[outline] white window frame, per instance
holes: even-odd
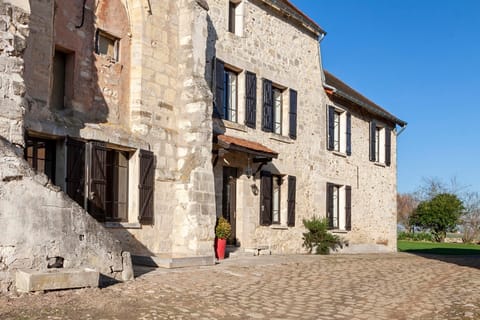
[[[273,122],[273,133],[277,134],[282,135],[283,119],[283,111],[284,101],[283,96],[284,90],[278,87],[272,85],[273,114],[272,120]]]
[[[376,126],[375,131],[375,161],[378,163],[384,164],[385,162],[385,130],[386,132],[385,127],[380,126]]]
[[[224,97],[223,101],[224,105],[222,106],[224,115],[224,120],[234,122],[238,122],[239,117],[238,116],[239,111],[238,104],[238,93],[239,75],[237,71],[230,69],[226,67],[224,75]]]

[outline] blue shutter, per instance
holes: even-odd
[[[346,218],[345,229],[348,231],[352,230],[351,229],[351,186],[345,186],[345,212]]]
[[[290,89],[290,100],[289,121],[289,137],[293,139],[297,139],[297,91]]]
[[[257,99],[256,95],[257,91],[256,80],[256,74],[248,71],[246,73],[246,117],[245,122],[246,126],[252,128],[256,128],[256,107]]]
[[[335,127],[334,129],[335,113],[335,108],[332,106],[328,106],[328,130],[327,135],[328,139],[327,144],[327,150],[334,150],[334,133]]]
[[[223,119],[224,115],[223,113],[225,88],[224,87],[224,75],[225,71],[224,66],[224,62],[219,59],[215,59],[215,67],[214,78],[215,88],[214,111],[214,116],[218,117]]]
[[[376,123],[375,121],[371,121],[370,124],[370,149],[369,147],[370,153],[370,161],[376,161],[376,155],[375,157],[376,151]]]
[[[269,79],[263,79],[263,108],[262,127],[263,131],[269,132],[273,132],[273,102],[272,83]]]
[[[391,164],[391,129],[389,128],[385,128],[385,164],[388,166],[392,165]]]
[[[351,115],[348,111],[346,115],[346,153],[349,157],[351,154]]]

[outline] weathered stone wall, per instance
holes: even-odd
[[[286,227],[287,191],[287,177],[285,176],[281,191],[281,226],[259,227],[260,196],[252,194],[251,185],[255,184],[260,190],[260,175],[249,179],[244,175],[240,176],[237,185],[237,237],[243,247],[268,246],[275,252],[303,252],[301,245],[303,228],[302,219],[314,215],[323,215],[325,196],[318,184],[323,173],[325,158],[321,142],[325,134],[325,126],[322,122],[326,99],[322,92],[321,68],[319,61],[319,44],[316,36],[262,1],[243,1],[243,35],[239,36],[227,31],[228,21],[228,1],[214,0],[209,1],[211,19],[218,38],[214,54],[227,64],[243,71],[247,70],[257,74],[257,99],[256,130],[243,125],[244,121],[245,100],[242,88],[246,82],[242,71],[239,75],[239,123],[232,123],[228,121],[216,121],[214,128],[218,132],[258,142],[279,153],[278,159],[274,159],[272,163],[261,168],[279,174],[297,176],[296,227]],[[262,131],[262,78],[268,79],[279,85],[296,90],[298,94],[297,140],[289,139],[287,125],[281,135]],[[222,166],[245,168],[247,164],[247,157],[233,154],[228,154],[219,160],[215,169],[217,198],[217,216],[222,214]],[[288,90],[284,91],[283,124],[288,125]],[[254,170],[258,169],[258,164],[254,164]]]
[[[270,7],[263,1],[242,1],[243,11],[236,17],[243,20],[243,31],[240,36],[227,31],[228,23],[228,1],[209,0],[211,18],[218,38],[213,54],[241,72],[238,76],[239,90],[239,122],[214,121],[214,127],[217,132],[261,143],[279,153],[278,159],[274,159],[272,163],[262,168],[276,174],[297,176],[296,211],[296,228],[286,227],[287,205],[287,179],[285,175],[281,189],[281,224],[267,227],[259,226],[260,197],[252,192],[253,185],[260,189],[260,176],[248,179],[242,172],[237,182],[237,238],[242,247],[268,246],[275,252],[302,252],[302,219],[315,216],[326,217],[326,182],[352,186],[352,230],[339,234],[350,242],[350,247],[360,251],[373,250],[395,251],[396,245],[395,199],[396,189],[396,169],[395,136],[392,134],[392,165],[388,167],[379,166],[369,161],[369,123],[371,116],[364,111],[353,114],[352,123],[353,156],[349,157],[335,155],[326,150],[327,132],[326,106],[331,103],[323,89],[318,41],[316,36],[285,15],[279,14],[277,8]],[[297,140],[293,140],[285,136],[288,132],[283,131],[283,136],[261,131],[262,107],[262,78],[266,78],[279,85],[298,90]],[[244,88],[245,78],[243,73],[246,69],[257,74],[257,97],[256,130],[244,126],[245,95]],[[215,168],[217,216],[222,214],[222,165],[244,169],[248,161],[246,155],[230,152],[220,158]],[[283,123],[288,123],[288,97],[284,102]]]
[[[396,251],[396,194],[397,190],[396,175],[397,170],[396,153],[396,131],[392,131],[391,140],[391,165],[389,166],[369,161],[369,123],[375,117],[364,112],[360,114],[358,109],[350,110],[352,117],[351,137],[352,141],[352,156],[347,156],[327,151],[326,155],[327,161],[321,185],[322,189],[326,194],[326,182],[342,185],[350,185],[352,189],[352,231],[338,234],[350,242],[350,250],[357,250],[353,247],[360,245],[364,250],[379,251]],[[322,141],[322,145],[326,150],[326,141]],[[324,118],[323,123],[327,123],[326,112]],[[376,119],[377,122],[382,123],[382,119]],[[331,106],[336,104],[330,101]]]
[[[24,145],[23,136],[23,123],[25,86],[22,77],[24,68],[22,56],[25,50],[26,44],[26,40],[29,34],[28,24],[29,20],[28,14],[21,8],[2,2],[0,5],[0,136],[4,137],[13,143],[20,145]]]
[[[0,2],[0,23],[2,27],[0,41],[0,65],[2,69],[0,90],[2,111],[7,115],[6,121],[1,123],[0,156],[0,220],[3,230],[0,236],[0,291],[12,290],[15,269],[46,269],[50,258],[60,257],[64,258],[64,267],[91,267],[100,271],[104,276],[121,280],[131,279],[133,275],[129,253],[123,251],[119,243],[99,224],[57,187],[51,185],[46,176],[36,174],[22,158],[23,134],[23,120],[25,85],[23,80],[24,74],[24,48],[33,34],[29,34],[30,15],[28,3],[21,1]]]

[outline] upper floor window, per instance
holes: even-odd
[[[50,104],[54,109],[61,110],[70,105],[73,98],[75,59],[75,54],[72,52],[56,49],[53,58],[53,78]]]
[[[277,134],[282,134],[282,113],[283,103],[282,94],[283,94],[281,89],[276,87],[272,87],[273,97],[273,132]]]
[[[236,35],[241,36],[243,35],[243,10],[244,12],[243,5],[244,7],[243,1],[239,0],[231,0],[230,2],[229,0],[228,13],[228,32],[232,33]]]
[[[238,78],[237,73],[231,70],[224,69],[223,82],[224,91],[223,108],[223,115],[225,120],[228,120],[233,122],[237,122],[238,106]]]
[[[293,139],[297,138],[297,133],[296,129],[297,125],[297,92],[291,89],[289,90],[290,94],[289,96],[285,94],[286,90],[279,86],[271,84],[273,82],[265,78],[263,81],[263,100],[262,123],[262,131],[271,132],[282,135],[288,130],[289,136]],[[285,111],[284,97],[289,97],[290,106],[288,114]]]
[[[349,186],[335,185],[337,184],[327,183],[327,218],[330,229],[340,230],[344,230],[346,231],[351,230],[351,187]]]
[[[328,123],[328,136],[327,149],[333,151],[344,153],[351,156],[351,115],[350,113],[332,106],[328,106],[328,118],[327,116]]]
[[[95,53],[105,56],[110,59],[115,61],[119,61],[119,39],[116,37],[102,30],[97,30],[96,34],[95,45]]]
[[[379,125],[373,120],[370,124],[370,161],[371,161],[389,166],[391,163],[391,129],[387,127]]]

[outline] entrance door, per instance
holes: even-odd
[[[222,204],[222,214],[224,218],[230,222],[232,231],[231,237],[227,240],[229,244],[236,245],[236,190],[237,170],[236,168],[228,167],[223,167],[223,181]]]

